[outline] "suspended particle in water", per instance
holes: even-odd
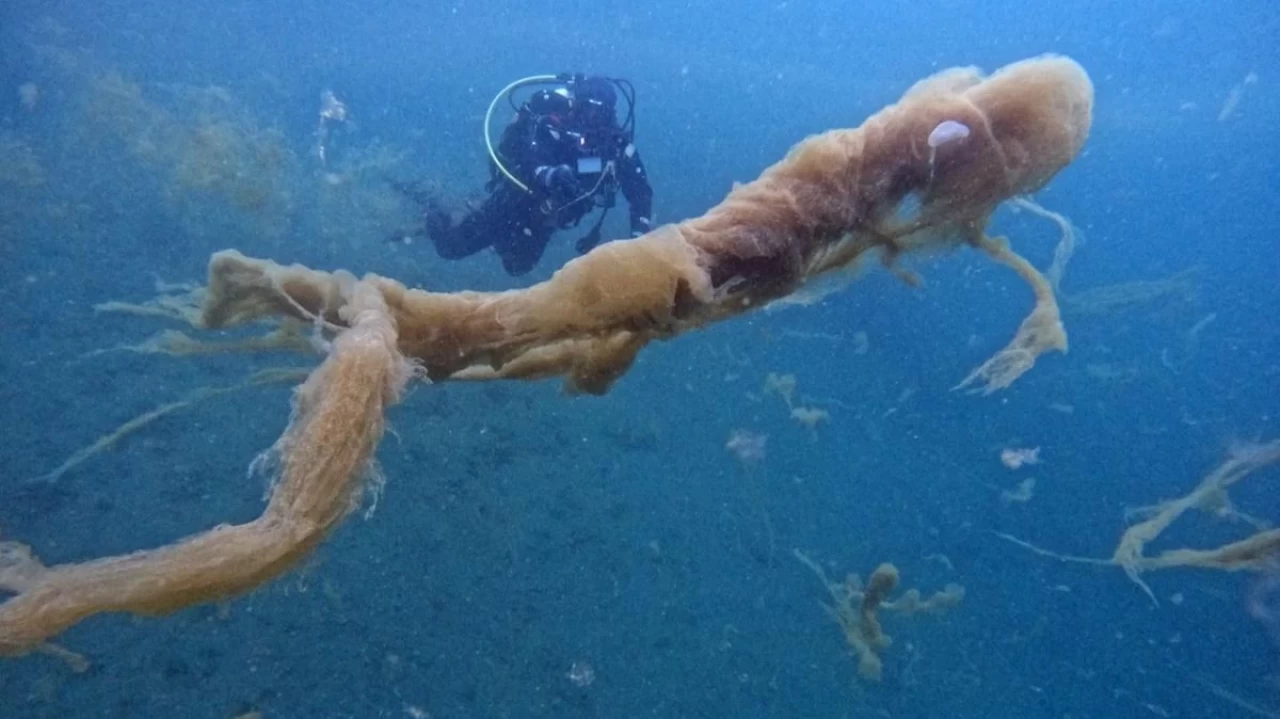
[[[580,688],[585,688],[594,682],[595,678],[594,670],[590,664],[582,661],[575,661],[566,676],[574,685]]]

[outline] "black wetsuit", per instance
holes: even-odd
[[[579,126],[569,117],[534,115],[527,103],[504,132],[497,151],[507,169],[530,189],[524,191],[493,166],[486,200],[455,226],[446,212],[434,207],[426,214],[426,230],[441,258],[460,259],[492,246],[501,258],[505,270],[512,275],[522,275],[537,265],[554,231],[577,225],[592,209],[612,207],[618,188],[629,202],[632,237],[650,230],[652,190],[640,157],[630,137],[613,122],[595,129]],[[577,251],[588,252],[600,237],[597,228],[577,242]]]

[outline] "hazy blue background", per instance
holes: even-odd
[[[26,541],[50,564],[139,549],[260,513],[263,486],[245,470],[288,421],[288,390],[262,389],[217,398],[158,422],[44,489],[24,485],[125,421],[203,386],[231,386],[258,368],[315,360],[280,356],[179,358],[95,350],[140,342],[166,323],[94,312],[97,302],[151,298],[157,282],[201,281],[209,254],[227,246],[274,260],[381,273],[434,289],[511,287],[540,279],[571,256],[574,231],[555,242],[535,276],[511,281],[491,254],[445,264],[425,244],[388,241],[413,229],[414,211],[384,180],[428,182],[453,204],[475,196],[487,174],[479,124],[491,95],[517,76],[571,70],[625,75],[639,91],[638,143],[651,173],[659,222],[697,216],[811,132],[856,125],[920,78],[949,65],[996,66],[1045,52],[1068,53],[1088,69],[1097,87],[1096,121],[1087,151],[1037,199],[1072,219],[1085,237],[1063,285],[1066,293],[1195,268],[1185,291],[1106,315],[1067,311],[1071,353],[1046,357],[1010,390],[985,398],[949,389],[1006,341],[1030,306],[1030,292],[1009,272],[968,251],[915,262],[928,283],[917,291],[878,271],[818,305],[758,314],[650,349],[607,398],[564,398],[555,384],[419,387],[395,411],[379,457],[389,485],[372,519],[353,517],[305,568],[226,608],[198,608],[166,619],[94,618],[58,639],[94,663],[82,676],[44,655],[0,663],[0,716],[401,717],[419,709],[434,717],[1250,716],[1213,686],[1278,712],[1277,647],[1244,608],[1254,577],[1179,570],[1149,576],[1158,609],[1117,569],[1057,564],[995,538],[1002,531],[1069,553],[1109,556],[1132,508],[1185,493],[1239,440],[1271,439],[1277,433],[1280,186],[1280,7],[1274,3],[1058,2],[804,3],[34,2],[7,0],[0,9],[0,427],[0,538]],[[884,683],[861,684],[840,632],[819,607],[827,592],[791,549],[819,558],[834,578],[893,560],[910,588],[965,584],[967,599],[944,617],[889,618]],[[323,89],[345,100],[353,119],[335,142],[334,183],[311,153]],[[1043,267],[1058,235],[1047,221],[1003,212],[996,227]],[[763,385],[770,371],[796,375],[799,402],[831,413],[811,435]],[[1251,531],[1201,515],[1186,518],[1161,542],[1210,546]],[[1274,469],[1242,483],[1232,498],[1255,517],[1279,518]],[[724,447],[738,428],[768,435],[767,459],[747,470]],[[1001,448],[1040,446],[1043,464],[1014,473],[999,463]],[[1000,493],[1032,475],[1039,481],[1030,503],[1002,503]],[[579,688],[565,676],[576,661],[594,667],[595,683]],[[24,82],[39,88],[31,108],[18,95]],[[613,213],[610,235],[623,235],[625,212]]]

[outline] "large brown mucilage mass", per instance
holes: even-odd
[[[548,281],[528,289],[499,293],[434,293],[410,290],[392,279],[370,278],[382,291],[399,325],[401,351],[422,362],[431,378],[528,377],[567,374],[573,389],[603,393],[647,342],[741,312],[789,294],[815,275],[846,266],[878,249],[888,262],[905,252],[963,242],[996,246],[982,236],[989,215],[1003,200],[1038,189],[1076,156],[1089,133],[1093,90],[1082,68],[1066,58],[1045,58],[1013,65],[984,80],[975,69],[951,69],[916,84],[899,103],[882,110],[857,129],[831,131],[802,142],[755,181],[735,188],[725,201],[701,217],[658,229],[637,241],[608,244],[568,264]],[[343,301],[334,275],[297,266],[285,267],[224,252],[212,258],[209,297],[203,316],[206,327],[221,327],[268,315],[322,316],[333,322]],[[930,131],[948,119],[973,128],[970,137],[929,150]],[[905,200],[914,194],[919,208],[910,218],[900,214]]]
[[[700,217],[662,228],[634,241],[607,244],[568,264],[549,280],[531,288],[498,293],[434,293],[408,289],[392,279],[279,265],[228,251],[214,255],[200,325],[212,329],[276,315],[318,322],[334,335],[331,351],[294,397],[294,419],[274,449],[280,474],[263,516],[249,524],[220,527],[155,551],[45,568],[21,544],[0,544],[0,588],[17,594],[0,606],[0,654],[22,654],[93,613],[115,611],[155,614],[244,592],[286,571],[317,544],[354,505],[383,425],[383,411],[396,400],[415,363],[432,380],[567,377],[572,389],[601,394],[626,371],[643,345],[784,298],[815,276],[874,256],[891,265],[902,253],[967,244],[982,248],[1033,284],[1037,306],[1008,347],[964,381],[1002,388],[1028,369],[1042,351],[1067,348],[1052,290],[1043,276],[1001,241],[984,235],[989,216],[1002,201],[1037,190],[1077,156],[1089,133],[1093,93],[1087,74],[1069,58],[1045,57],[1011,65],[986,78],[974,69],[950,69],[923,81],[856,129],[831,131],[805,140],[753,182],[736,187],[722,203]],[[969,135],[933,146],[929,135],[944,121],[962,123]]]

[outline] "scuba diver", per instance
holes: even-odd
[[[442,259],[460,259],[493,246],[508,274],[515,276],[529,272],[540,260],[553,233],[576,225],[597,207],[602,210],[590,231],[575,243],[579,254],[586,253],[601,241],[601,226],[620,188],[629,205],[631,237],[637,237],[651,230],[652,190],[634,142],[635,110],[634,87],[625,79],[563,74],[526,78],[508,85],[491,103],[485,119],[485,140],[491,159],[487,198],[455,225],[450,214],[428,199],[424,228]],[[516,111],[515,119],[506,127],[495,151],[488,128],[495,107],[504,96]],[[518,107],[510,93],[525,85],[546,85]],[[620,124],[616,115],[619,90],[628,102],[627,115]]]

